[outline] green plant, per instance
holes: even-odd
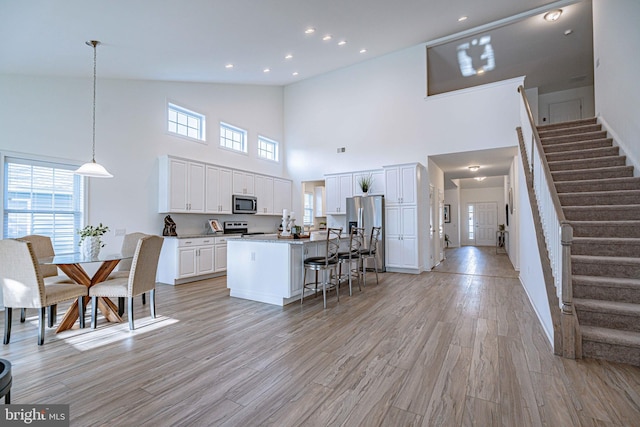
[[[109,231],[109,227],[105,226],[101,223],[96,227],[89,225],[85,226],[85,227],[77,231],[80,237],[79,244],[80,246],[85,239],[85,238],[90,237],[99,237],[105,234]],[[104,244],[101,243],[101,247],[104,247]],[[102,241],[99,239],[100,243]]]
[[[372,175],[368,174],[369,175],[363,175],[359,176],[357,182],[360,187],[362,191],[362,192],[367,193],[370,189],[373,183],[374,179]]]

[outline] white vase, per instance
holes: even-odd
[[[98,258],[102,244],[101,240],[99,236],[93,236],[85,238],[83,242],[83,253],[85,257],[89,258],[94,259]]]

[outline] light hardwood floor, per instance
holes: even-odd
[[[2,347],[2,357],[13,362],[12,403],[69,403],[72,426],[332,426],[640,426],[640,368],[594,360],[571,361],[554,356],[529,302],[506,255],[496,255],[494,248],[464,248],[447,250],[447,260],[432,272],[417,275],[381,273],[379,286],[370,272],[367,287],[350,298],[344,288],[338,304],[333,292],[324,311],[321,297],[305,300],[304,305],[294,303],[283,308],[229,297],[224,277],[175,287],[158,285],[156,319],[150,319],[148,309],[136,298],[136,331],[129,332],[127,324],[108,324],[100,317],[98,330],[71,330],[56,335],[48,328],[44,347],[36,346],[37,320],[34,309],[24,326],[14,317],[12,343]]]

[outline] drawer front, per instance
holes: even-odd
[[[215,244],[226,244],[227,240],[230,239],[234,239],[242,237],[239,235],[237,236],[229,236],[219,237],[215,237]]]
[[[214,244],[214,240],[213,236],[208,238],[197,238],[181,239],[180,238],[178,247],[188,247],[206,245],[212,245]]]

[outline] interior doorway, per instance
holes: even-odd
[[[464,223],[465,225],[464,230],[465,244],[473,246],[493,246],[495,243],[495,234],[497,230],[497,202],[483,202],[481,203],[469,203],[466,205]]]
[[[582,118],[582,99],[574,99],[571,100],[549,104],[549,112],[550,124],[567,121],[578,120]]]

